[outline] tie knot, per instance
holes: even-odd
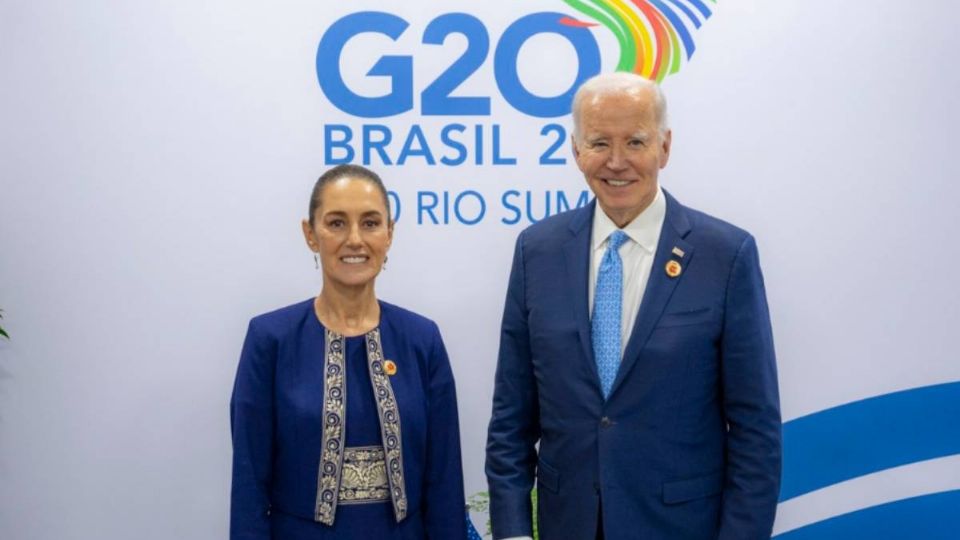
[[[619,249],[622,245],[629,237],[621,230],[615,230],[608,238],[608,249],[615,251]]]

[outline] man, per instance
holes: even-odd
[[[518,238],[504,312],[486,464],[494,539],[531,537],[530,491],[536,474],[540,539],[544,540],[769,539],[779,491],[781,426],[772,334],[755,241],[747,232],[682,205],[659,187],[658,173],[668,162],[671,146],[664,97],[657,85],[630,73],[598,75],[581,86],[573,101],[573,150],[578,165],[596,198],[592,205],[548,218],[526,229]]]

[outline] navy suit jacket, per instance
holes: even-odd
[[[595,201],[586,207],[550,217],[526,229],[518,238],[504,311],[492,417],[489,428],[486,470],[490,489],[492,522],[495,539],[531,534],[530,492],[536,475],[540,539],[545,540],[593,540],[601,518],[606,540],[769,539],[778,498],[781,458],[781,427],[773,340],[755,240],[745,231],[680,204],[666,192],[666,215],[645,294],[609,398],[604,401],[592,351],[588,299],[589,254]],[[671,259],[682,265],[681,274],[671,278],[664,269]]]

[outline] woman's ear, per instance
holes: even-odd
[[[319,248],[317,239],[309,220],[303,219],[301,223],[302,229],[304,236],[305,241],[312,252],[317,252]]]

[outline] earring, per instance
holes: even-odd
[[[387,267],[388,256],[385,256],[384,261],[382,266],[382,270],[384,271],[388,268]]]
[[[320,268],[319,261],[318,253],[314,252],[313,256],[315,263],[315,268],[318,269]]]

